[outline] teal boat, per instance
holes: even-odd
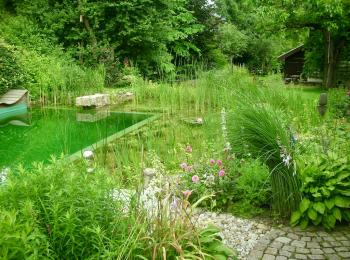
[[[28,90],[10,90],[4,95],[0,99],[0,126],[3,126],[7,124],[12,122],[19,125],[23,125],[20,122],[21,120],[26,118],[28,107]],[[23,122],[24,126],[28,122]]]

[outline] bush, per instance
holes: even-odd
[[[302,185],[301,190],[303,197],[298,209],[291,215],[291,225],[295,226],[299,224],[304,229],[311,223],[315,225],[321,225],[327,229],[333,229],[336,223],[341,221],[350,222],[350,158],[348,154],[344,154],[340,155],[336,153],[329,153],[325,155],[324,154],[308,156],[300,160],[300,173],[302,180]]]
[[[329,91],[329,110],[332,115],[336,118],[340,118],[348,116],[350,116],[350,91],[346,91],[345,89],[334,89],[330,90]]]
[[[269,179],[269,171],[267,167],[258,160],[247,159],[249,160],[242,160],[241,166],[238,169],[239,175],[235,181],[234,190],[234,195],[231,210],[235,213],[246,216],[252,216],[257,215],[263,212],[263,209],[269,208],[271,201],[271,185]]]
[[[0,239],[0,257],[7,256],[11,259],[28,258],[36,256],[61,259],[82,258],[103,256],[113,251],[113,243],[121,243],[128,238],[130,224],[132,217],[121,214],[118,203],[113,200],[110,194],[112,186],[109,178],[106,178],[105,173],[101,172],[91,175],[81,173],[79,168],[71,167],[69,171],[65,168],[58,166],[50,168],[39,166],[31,172],[22,171],[15,175],[11,174],[6,184],[0,187],[0,209],[4,215],[5,222],[1,221],[1,235],[4,239]],[[5,225],[12,221],[10,226]]]
[[[234,190],[233,188],[234,184],[234,171],[228,167],[229,165],[227,158],[228,154],[219,156],[226,159],[215,159],[204,156],[198,160],[193,160],[190,154],[193,151],[189,152],[187,151],[188,156],[186,161],[182,162],[180,166],[183,170],[182,181],[182,190],[191,193],[188,199],[192,202],[195,202],[205,195],[214,195],[210,200],[205,200],[199,205],[213,210],[226,210],[232,201]]]
[[[102,65],[91,68],[84,67],[77,64],[69,54],[64,52],[62,48],[56,43],[54,38],[47,34],[43,34],[36,24],[26,18],[19,16],[13,17],[6,15],[6,22],[0,20],[0,25],[1,29],[0,36],[4,41],[0,42],[0,52],[8,51],[0,58],[0,90],[9,87],[23,87],[28,89],[33,100],[46,104],[52,103],[57,104],[71,104],[75,96],[85,94],[91,94],[100,90],[104,87],[105,75],[105,70]],[[6,62],[3,66],[1,64],[1,63]],[[1,79],[3,76],[5,80]]]
[[[5,179],[1,175],[0,186],[0,258],[9,259],[139,259],[158,259],[164,256],[168,259],[184,258],[189,259],[198,259],[204,256],[215,256],[227,259],[230,255],[234,259],[234,252],[223,244],[218,234],[219,230],[209,227],[203,230],[197,230],[188,214],[192,207],[187,200],[178,200],[179,205],[184,206],[175,213],[180,215],[174,219],[166,207],[162,208],[153,208],[141,207],[137,202],[138,194],[126,200],[119,200],[114,190],[116,180],[100,169],[95,169],[93,174],[86,174],[86,164],[66,165],[54,163],[50,166],[34,165],[31,171],[25,170],[20,167],[15,172],[9,173]],[[159,192],[156,203],[163,204],[164,194]]]
[[[18,62],[13,53],[4,42],[3,43],[0,37],[0,95],[6,93],[9,89],[25,87],[25,83],[28,82],[28,76],[18,63]]]
[[[245,155],[249,154],[254,158],[259,158],[264,161],[269,168],[273,200],[273,207],[282,215],[289,215],[295,210],[299,203],[300,199],[299,182],[293,160],[294,152],[291,135],[288,129],[288,125],[283,120],[285,117],[282,112],[273,108],[268,104],[256,97],[253,101],[248,97],[245,98],[241,97],[242,102],[238,105],[238,109],[233,113],[229,119],[229,131],[231,144],[234,152]]]

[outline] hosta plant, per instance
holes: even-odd
[[[306,228],[310,224],[321,225],[328,229],[334,228],[337,222],[350,222],[350,160],[349,156],[339,155],[335,153],[328,153],[327,155],[311,156],[300,162],[300,167],[302,182],[301,190],[303,198],[299,205],[298,210],[294,211],[291,217],[291,225],[295,226],[299,224],[302,228]]]

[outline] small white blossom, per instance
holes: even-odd
[[[7,179],[8,174],[10,170],[9,168],[5,168],[1,170],[0,171],[0,184],[5,183]]]
[[[83,152],[83,158],[85,159],[89,159],[93,157],[93,152],[91,150],[87,150]]]

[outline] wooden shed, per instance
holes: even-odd
[[[302,74],[305,61],[305,56],[304,45],[301,45],[284,53],[278,57],[279,60],[284,63],[283,76],[286,83],[288,83],[292,81],[298,81],[302,80]]]

